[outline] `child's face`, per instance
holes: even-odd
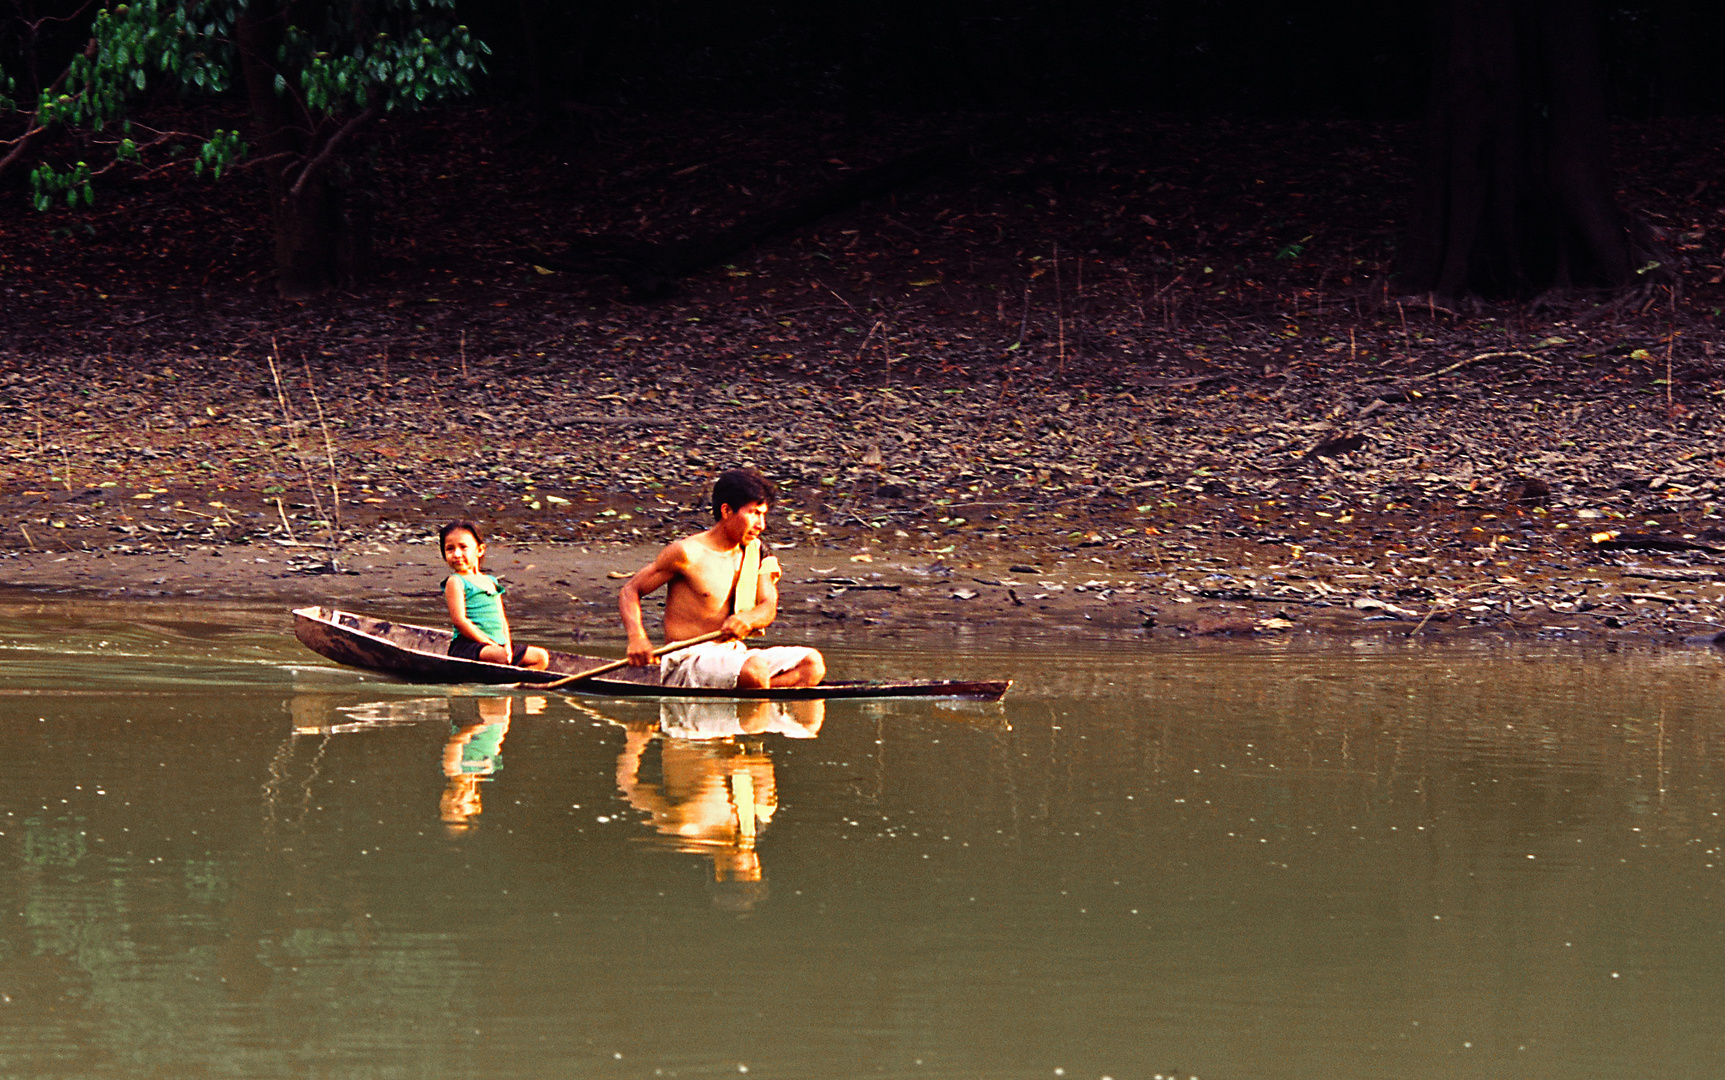
[[[485,548],[472,533],[464,529],[458,529],[449,533],[444,542],[443,554],[447,565],[458,574],[470,574],[478,572]]]

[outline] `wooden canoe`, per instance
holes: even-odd
[[[450,630],[393,622],[330,608],[310,607],[293,610],[296,637],[313,652],[336,662],[414,681],[444,683],[519,684],[545,683],[604,664],[607,659],[552,651],[545,672],[448,656]],[[567,684],[561,690],[613,697],[817,699],[923,697],[991,701],[1001,700],[1011,681],[831,681],[814,687],[747,690],[660,686],[657,665],[645,667],[628,667],[594,678]]]

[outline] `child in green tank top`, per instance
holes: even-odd
[[[513,644],[502,601],[504,586],[480,570],[485,548],[479,528],[473,521],[457,520],[447,524],[440,530],[439,539],[445,562],[454,573],[444,581],[444,592],[454,630],[449,650],[450,656],[542,670],[547,667],[549,658],[545,648]]]

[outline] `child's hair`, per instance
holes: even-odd
[[[467,519],[458,519],[449,522],[442,527],[439,532],[439,550],[444,547],[450,534],[459,531],[467,531],[473,536],[477,544],[483,544],[484,538],[480,528],[475,522]]]
[[[734,469],[724,472],[716,481],[712,494],[712,511],[715,519],[720,519],[722,507],[728,506],[734,511],[754,502],[770,502],[776,497],[776,490],[773,484],[753,469]]]

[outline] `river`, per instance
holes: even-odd
[[[283,613],[243,607],[8,602],[0,627],[0,1077],[552,1077],[1281,1078],[1711,1076],[1724,1055],[1725,704],[1718,653],[1540,645],[1453,648],[1215,642],[1070,651],[1046,640],[990,649],[842,642],[828,651],[834,677],[1014,677],[1003,704],[841,702],[776,709],[678,709],[657,703],[402,685],[326,665],[294,642]]]

